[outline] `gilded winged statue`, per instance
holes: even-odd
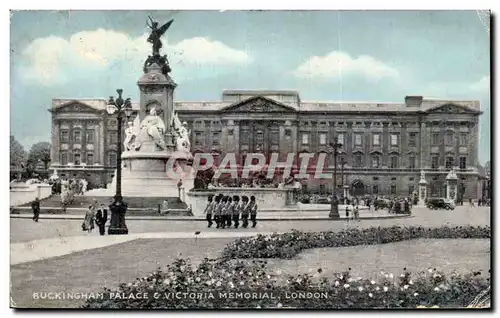
[[[147,40],[148,42],[153,44],[153,56],[159,56],[160,49],[162,48],[161,36],[165,33],[173,22],[174,21],[173,19],[166,23],[160,27],[158,27],[158,22],[154,21],[149,15],[148,17],[151,23],[147,23],[148,27],[151,29],[151,33],[148,38]]]

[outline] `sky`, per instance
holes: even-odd
[[[142,72],[142,65],[152,47],[146,42],[148,28],[146,24],[148,13],[161,23],[175,19],[163,40],[163,52],[167,54],[173,70],[171,74],[178,85],[175,91],[175,100],[220,100],[223,89],[298,89],[302,100],[403,102],[406,95],[465,100],[479,100],[484,113],[480,118],[479,160],[482,165],[490,159],[490,38],[475,11],[168,11],[16,11],[11,14],[11,48],[10,52],[11,82],[11,132],[27,150],[37,141],[50,141],[51,118],[49,111],[52,98],[105,98],[116,94],[116,88],[123,88],[125,96],[138,101],[139,93],[136,83]]]

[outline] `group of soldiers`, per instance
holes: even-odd
[[[247,228],[249,224],[249,217],[253,228],[257,225],[256,217],[258,208],[254,196],[249,197],[245,196],[241,196],[241,201],[239,196],[226,196],[222,194],[215,196],[208,196],[208,203],[205,209],[206,219],[208,223],[208,227],[211,227],[215,220],[216,228],[229,228],[234,224],[234,228],[238,228],[240,224],[240,219],[243,228]]]

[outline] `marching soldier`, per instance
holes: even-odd
[[[213,225],[212,216],[214,209],[215,202],[214,204],[213,200],[213,196],[211,194],[208,198],[208,203],[206,207],[204,212],[206,215],[206,221],[208,222],[208,226],[209,228]]]
[[[250,198],[250,202],[249,207],[251,220],[253,224],[252,223],[252,228],[256,228],[255,227],[257,223],[256,219],[257,211],[258,207],[255,201],[255,196],[251,196]]]
[[[239,219],[241,210],[241,206],[239,196],[235,196],[237,195],[233,196],[233,203],[232,218],[234,223],[234,227],[237,229],[239,225]]]
[[[247,228],[248,226],[249,208],[249,201],[247,196],[242,196],[241,212],[242,226],[243,228]]]

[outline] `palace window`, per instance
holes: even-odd
[[[307,133],[303,133],[302,136],[302,144],[304,145],[308,145],[309,143],[309,134]]]
[[[86,164],[89,165],[94,165],[94,157],[93,153],[87,153]]]
[[[324,133],[322,133],[318,136],[320,137],[319,140],[319,144],[322,145],[326,145],[327,141],[327,135]]]
[[[233,136],[234,134],[234,129],[229,129],[228,132],[228,136]]]
[[[391,156],[390,161],[390,168],[398,168],[398,163],[399,159],[398,156],[393,156],[395,155]]]
[[[378,194],[378,185],[373,185],[373,189],[372,193],[374,194]]]
[[[467,146],[468,142],[468,134],[466,133],[460,133],[459,140],[459,144],[462,146]]]
[[[359,168],[363,166],[363,159],[362,155],[357,154],[357,155],[354,156],[354,166]]]
[[[65,143],[69,142],[69,134],[68,130],[64,129],[60,131],[60,135],[61,143]]]
[[[413,133],[409,133],[408,146],[411,147],[416,147],[417,133],[411,132]]]
[[[344,138],[345,140],[344,135],[345,134],[337,134],[338,141],[337,142],[343,146],[345,149],[345,145]]]
[[[202,133],[200,132],[196,132],[195,135],[195,145],[201,145],[202,143]]]
[[[272,128],[269,133],[270,135],[270,141],[271,145],[279,146],[280,137],[279,136],[279,128],[275,127],[277,128]]]
[[[380,165],[380,156],[376,155],[373,155],[372,158],[372,167],[374,168],[378,168]]]
[[[292,135],[292,130],[290,129],[285,129],[285,137],[286,139],[290,139]]]
[[[467,162],[467,158],[465,157],[460,157],[459,160],[459,168],[462,169],[466,169]]]
[[[108,121],[108,125],[111,127],[113,127],[117,126],[117,120],[115,119],[111,119]]]
[[[408,194],[411,195],[413,194],[414,190],[414,186],[413,185],[409,185],[408,190]]]
[[[432,156],[431,159],[431,168],[433,169],[437,169],[439,165],[439,157],[437,156]]]
[[[65,151],[61,151],[60,154],[60,161],[61,165],[67,165],[68,163],[68,153]]]
[[[117,137],[117,133],[116,131],[112,131],[110,132],[109,133],[109,143],[112,144],[116,144],[118,140]]]
[[[380,144],[380,134],[373,134],[373,146],[380,146],[381,142]]]
[[[379,178],[377,177],[373,177],[374,182],[375,181],[379,180]]]
[[[109,152],[108,155],[108,165],[110,166],[114,166],[112,167],[116,166],[117,162],[117,153],[115,152]]]
[[[398,146],[399,143],[399,139],[398,141],[399,137],[398,134],[391,134],[391,146]]]
[[[355,134],[355,145],[357,146],[361,146],[362,144],[362,135],[360,134]]]
[[[391,185],[390,188],[390,193],[391,195],[395,195],[396,193],[396,185]]]
[[[79,152],[75,152],[73,158],[74,165],[80,165],[81,163],[81,154]]]
[[[431,136],[431,144],[434,145],[439,145],[440,143],[440,137],[439,133],[432,133]]]
[[[91,144],[94,143],[94,134],[95,134],[93,129],[88,129],[86,132],[86,142],[87,144]]]
[[[415,169],[416,164],[416,160],[415,156],[410,156],[409,159],[409,169]]]
[[[74,130],[73,133],[73,142],[79,144],[77,143],[81,143],[81,131],[79,130]]]
[[[445,134],[445,144],[449,146],[455,145],[454,144],[455,142],[454,137],[454,133],[450,131],[447,131]]]
[[[217,132],[213,132],[212,135],[212,144],[215,145],[219,145],[220,143],[219,137],[219,133]]]
[[[322,194],[326,193],[326,188],[324,184],[320,184],[319,189],[320,194]]]
[[[454,158],[450,156],[447,156],[445,160],[445,165],[446,169],[451,169],[454,165]]]

